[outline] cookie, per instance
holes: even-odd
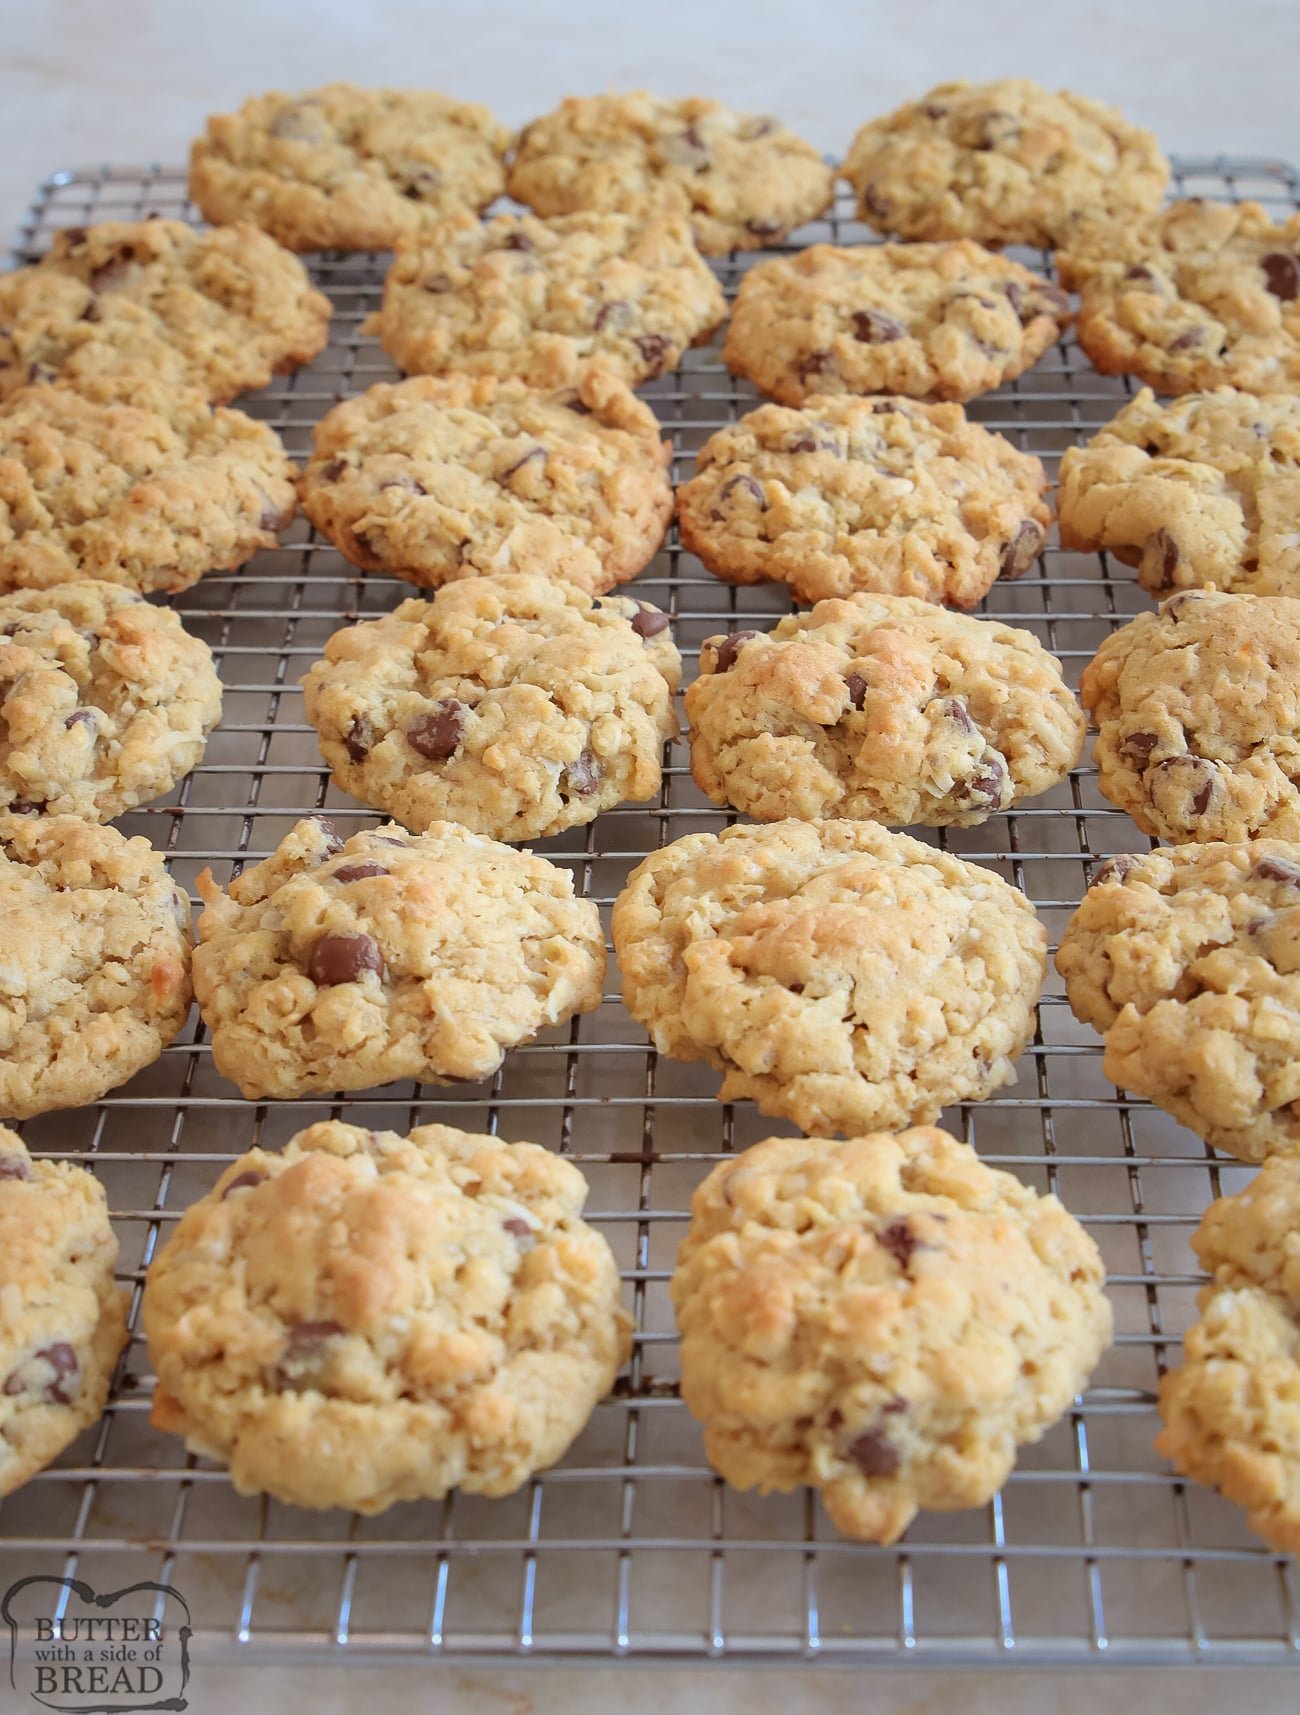
[[[1143,833],[1169,843],[1245,840],[1256,836],[1300,840],[1300,599],[1187,590],[1169,598],[1156,613],[1142,614],[1106,638],[1081,676],[1080,695],[1098,730],[1094,753],[1101,793],[1131,816]]]
[[[214,1064],[250,1099],[372,1088],[406,1078],[435,1083],[479,1082],[497,1071],[506,1050],[599,1005],[606,956],[596,904],[576,897],[571,872],[448,823],[435,823],[417,837],[390,823],[343,841],[327,817],[299,821],[272,856],[246,870],[223,891],[206,869],[197,882],[204,905],[194,959],[194,990],[212,1040]]]
[[[731,1485],[768,1492],[814,1486],[835,1526],[850,1536],[886,1543],[898,1540],[920,1509],[950,1511],[986,1504],[1011,1474],[1018,1446],[1038,1440],[1069,1408],[1110,1341],[1112,1320],[1098,1248],[1054,1196],[1040,1196],[1007,1173],[993,1170],[947,1133],[927,1127],[836,1142],[823,1138],[771,1138],[718,1165],[697,1190],[670,1287],[681,1336],[681,1397],[704,1426],[707,1457]]]
[[[998,576],[1015,578],[1033,567],[1052,519],[1041,461],[966,418],[960,405],[815,395],[801,408],[764,404],[711,436],[697,456],[696,476],[677,491],[682,544],[712,572],[734,583],[782,580],[803,603],[863,591],[975,607]]]
[[[545,391],[487,375],[413,378],[399,384],[380,384],[328,411],[315,430],[313,455],[303,475],[303,507],[314,524],[354,563],[429,587],[486,573],[518,571],[557,576],[594,594],[634,577],[658,551],[672,514],[671,451],[651,410],[612,375],[595,368],[579,377],[575,387]]]
[[[109,1223],[104,1189],[92,1175],[72,1163],[34,1162],[15,1133],[0,1125],[0,1497],[6,1496],[49,1463],[104,1411],[114,1366],[127,1338],[126,1314],[128,1295],[113,1282],[119,1246]]]
[[[80,581],[0,595],[0,714],[6,739],[0,763],[0,813],[78,815],[90,821],[107,821],[170,790],[203,756],[207,736],[221,712],[221,686],[208,646],[185,631],[178,616],[114,584]]]
[[[1021,244],[1047,248],[1067,241],[1083,219],[1128,220],[1157,208],[1169,178],[1169,164],[1151,133],[1128,122],[1114,107],[1064,90],[1054,93],[1027,79],[1011,78],[980,84],[948,82],[857,131],[842,170],[857,195],[861,218],[877,228],[909,239],[938,240],[969,238],[992,244]]]
[[[1152,1100],[1217,1148],[1251,1162],[1300,1148],[1300,886],[1300,845],[1263,839],[1257,842],[1196,844],[1107,859],[1066,929],[1056,959],[1074,1015],[1105,1036],[1104,1074],[1115,1084]]]
[[[945,611],[909,597],[858,595],[819,602],[810,612],[786,616],[770,633],[716,636],[702,643],[699,675],[686,692],[693,779],[712,801],[765,821],[841,817],[890,825],[971,826],[1059,783],[1079,759],[1086,728],[1075,698],[1062,681],[1059,664],[1028,631]]]
[[[665,613],[622,596],[597,600],[552,578],[517,573],[449,584],[431,601],[407,600],[391,615],[335,632],[303,681],[306,709],[339,787],[418,831],[444,819],[506,842],[542,838],[581,824],[626,799],[644,801],[660,794],[662,745],[677,732],[673,698],[682,672]]]
[[[226,1169],[214,1190],[187,1210],[148,1272],[141,1315],[158,1381],[152,1422],[185,1438],[191,1450],[225,1461],[238,1493],[267,1493],[290,1505],[377,1513],[399,1501],[443,1496],[453,1489],[496,1496],[510,1493],[565,1454],[629,1354],[631,1320],[621,1306],[618,1273],[606,1240],[580,1218],[588,1188],[578,1168],[540,1147],[428,1124],[404,1137],[331,1121],[312,1125],[275,1153],[254,1148]]]
[[[326,344],[331,307],[328,298],[313,288],[302,264],[254,226],[241,224],[201,232],[182,222],[153,217],[135,222],[114,221],[60,230],[41,261],[0,275],[0,398],[34,382],[61,381],[76,387],[105,378],[129,378],[196,387],[211,401],[223,402],[315,357]]]
[[[233,571],[262,549],[272,547],[295,513],[295,470],[274,430],[236,410],[209,407],[200,391],[135,379],[84,382],[81,391],[45,384],[21,388],[0,405],[0,589],[41,588],[89,577],[145,593],[185,590],[209,570]]]
[[[772,117],[737,113],[717,101],[694,97],[671,101],[640,91],[564,100],[556,110],[524,127],[516,146],[508,182],[509,195],[546,217],[588,212],[628,214],[642,220],[663,215],[688,218],[699,250],[712,256],[779,243],[795,227],[824,213],[833,198],[833,173],[813,147]]]
[[[1154,596],[1211,582],[1220,589],[1267,595],[1300,594],[1300,538],[1294,524],[1300,509],[1300,401],[1286,394],[1257,395],[1221,388],[1160,405],[1146,388],[1084,447],[1067,448],[1060,466],[1060,522],[1062,547],[1084,551],[1106,550],[1139,571],[1139,583]]]
[[[485,108],[425,90],[373,88],[337,82],[297,95],[275,92],[251,98],[235,113],[213,116],[191,150],[188,192],[204,217],[215,224],[250,221],[290,250],[381,250],[463,208],[482,210],[504,190],[503,159],[510,137]]]
[[[190,907],[187,895],[168,878],[161,855],[145,841],[71,817],[0,814],[0,910],[5,926],[0,1005],[0,1114],[22,1120],[50,1110],[90,1104],[154,1062],[184,1024],[190,1005]]]
[[[1300,375],[1300,213],[1277,225],[1259,203],[1219,204],[1193,198],[1138,220],[1085,226],[1055,258],[1062,284],[1081,293],[1077,338],[1094,365],[1102,374],[1132,374],[1160,392],[1178,394],[1227,386],[1259,392],[1295,392]]]
[[[687,836],[651,854],[636,868],[614,906],[613,935],[627,1010],[648,1030],[658,1051],[678,1060],[704,1060],[724,1074],[721,1100],[751,1098],[764,1114],[790,1119],[806,1132],[854,1132],[934,1120],[946,1104],[982,1099],[1014,1079],[1013,1062],[1029,1041],[1045,965],[1046,936],[1027,898],[993,872],[869,823],[788,821]]]
[[[1294,1237],[1300,1226],[1300,1159],[1293,1155],[1271,1158],[1241,1194],[1212,1202],[1190,1243],[1211,1278],[1198,1297],[1199,1318],[1184,1335],[1182,1366],[1162,1377],[1158,1404],[1164,1426],[1154,1445],[1180,1472],[1212,1488],[1246,1511],[1250,1527],[1278,1551],[1300,1551],[1300,1429],[1295,1404],[1300,1385],[1300,1262]]]
[[[1070,317],[1065,293],[1022,266],[966,240],[939,244],[887,244],[839,248],[823,244],[754,265],[742,279],[722,353],[728,367],[786,405],[800,406],[813,395],[890,393],[916,398],[966,402],[1021,375],[1042,357]]]
[[[569,387],[597,363],[633,387],[675,368],[688,346],[707,342],[727,314],[720,283],[695,248],[684,217],[657,217],[639,222],[625,215],[585,213],[544,221],[531,216],[502,215],[484,225],[470,217],[450,218],[424,238],[399,242],[385,283],[382,308],[372,325],[389,355],[406,372],[437,374],[454,372],[522,379],[539,388]]]

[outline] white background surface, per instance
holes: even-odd
[[[824,149],[842,152],[856,125],[945,78],[1021,74],[1114,101],[1176,151],[1300,157],[1300,6],[1293,0],[1105,0],[1065,5],[1043,0],[629,0],[339,0],[297,5],[273,0],[0,0],[0,228],[13,231],[38,180],[58,166],[179,160],[206,115],[269,87],[300,88],[332,78],[429,86],[490,104],[505,123],[521,124],[567,95],[613,86],[716,95],[744,109],[776,112]],[[540,1715],[653,1715],[734,1709],[750,1715],[825,1715],[846,1708],[872,1715],[1131,1715],[1132,1711],[1211,1715],[1239,1707],[1263,1715],[1300,1708],[1300,1675],[950,1675],[857,1672],[649,1670],[219,1669],[199,1667],[192,1685],[194,1715],[341,1715],[345,1712]]]

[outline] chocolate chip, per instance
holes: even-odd
[[[1120,745],[1121,752],[1140,765],[1145,763],[1159,742],[1158,734],[1145,731],[1125,735]]]
[[[647,379],[657,378],[663,371],[668,359],[670,351],[669,341],[662,335],[652,333],[635,337],[634,342],[648,368]]]
[[[1092,880],[1092,885],[1100,885],[1123,881],[1136,866],[1138,859],[1130,855],[1118,854],[1107,859],[1097,870]]]
[[[1265,856],[1256,862],[1255,873],[1261,879],[1275,881],[1296,889],[1300,889],[1300,866],[1287,860],[1272,856]]]
[[[1190,776],[1183,789],[1188,793],[1188,814],[1201,815],[1207,810],[1213,795],[1217,777],[1213,766],[1201,758],[1187,755],[1167,759],[1156,765],[1160,771],[1176,771]]]
[[[289,524],[292,514],[291,509],[279,509],[268,498],[259,515],[259,529],[276,534]]]
[[[614,300],[601,305],[594,319],[594,329],[598,332],[609,326],[616,328],[627,324],[631,314],[631,307],[626,301]]]
[[[1295,300],[1300,292],[1300,261],[1293,255],[1279,252],[1266,254],[1261,260],[1260,265],[1264,273],[1268,290],[1281,301],[1288,302]]]
[[[750,219],[745,222],[747,231],[756,237],[765,238],[772,238],[777,237],[784,231],[784,224],[781,220],[769,219]]]
[[[746,643],[760,634],[754,630],[743,630],[726,637],[720,642],[713,645],[714,655],[714,672],[719,673],[727,672],[734,666],[737,656]]]
[[[43,383],[52,382],[56,377],[55,368],[33,361],[28,365],[27,374],[28,383]]]
[[[408,476],[396,476],[384,480],[378,485],[380,492],[391,489],[398,489],[421,496],[427,495],[427,489],[415,478]]]
[[[433,167],[425,165],[410,165],[402,176],[408,181],[402,192],[408,199],[417,200],[422,196],[436,191],[442,186],[443,175]]]
[[[978,117],[973,128],[971,147],[979,152],[1002,147],[1018,138],[1022,130],[1019,119],[1013,114],[995,109]]]
[[[64,245],[68,249],[79,248],[86,241],[88,234],[86,228],[81,226],[73,226],[63,229],[61,235]]]
[[[368,971],[383,977],[385,966],[379,947],[371,936],[361,933],[331,933],[321,936],[314,944],[308,958],[307,974],[319,988],[358,981]]]
[[[577,795],[588,796],[596,790],[600,781],[600,769],[592,750],[584,748],[575,761],[569,764],[565,772],[566,788]]]
[[[66,717],[64,721],[65,728],[70,729],[77,725],[84,725],[93,730],[97,722],[97,717],[95,711],[87,708],[78,708]]]
[[[1023,320],[1024,292],[1020,282],[1011,280],[1004,283],[1003,290],[1011,306],[1018,316]]]
[[[1143,558],[1144,568],[1151,568],[1155,588],[1162,590],[1175,587],[1175,574],[1181,559],[1179,547],[1167,530],[1162,528],[1153,533],[1146,543]]]
[[[887,222],[892,212],[892,204],[875,185],[868,183],[861,193],[861,203],[865,212],[876,221]]]
[[[503,482],[529,464],[540,459],[544,465],[547,458],[547,451],[542,447],[538,445],[533,447],[502,473],[498,480]]]
[[[663,159],[671,164],[689,167],[698,172],[707,171],[712,162],[711,150],[694,126],[690,126],[679,134],[662,139],[660,149]]]
[[[439,272],[424,278],[421,282],[422,290],[432,294],[442,294],[451,290],[453,283],[449,275],[444,272]]]
[[[907,327],[896,318],[882,311],[868,309],[855,312],[852,318],[855,338],[860,342],[870,344],[890,343],[906,337]]]
[[[945,104],[934,102],[928,102],[922,105],[921,110],[925,117],[934,120],[946,117],[950,110]]]
[[[316,1386],[327,1342],[345,1331],[339,1323],[328,1320],[298,1322],[289,1329],[285,1346],[274,1372],[274,1383],[279,1390],[298,1391]]]
[[[331,855],[343,849],[344,842],[334,822],[328,817],[322,814],[316,814],[311,818],[317,825],[325,841],[326,847],[326,855]]]
[[[960,698],[950,698],[945,701],[943,711],[945,717],[952,721],[959,729],[967,733],[972,733],[976,730],[965,703]]]
[[[265,1181],[268,1175],[258,1169],[250,1169],[238,1175],[229,1182],[223,1191],[221,1200],[226,1200],[234,1191],[244,1188],[250,1188]]]
[[[1003,550],[1000,561],[999,574],[1005,578],[1015,578],[1024,574],[1034,563],[1041,551],[1046,538],[1046,532],[1040,524],[1032,520],[1023,520]]]
[[[407,839],[389,835],[377,834],[373,836],[377,843],[382,843],[393,847],[404,848],[410,843]]]
[[[886,1477],[894,1474],[899,1468],[901,1461],[898,1451],[879,1430],[871,1430],[857,1437],[847,1450],[847,1455],[865,1477]]]
[[[111,289],[125,276],[128,266],[128,257],[120,256],[91,271],[88,282],[94,292],[103,292]]]
[[[845,683],[851,705],[855,710],[861,710],[865,703],[868,687],[865,679],[859,672],[854,671],[845,675]]]
[[[97,302],[92,299],[83,311],[80,320],[93,324],[100,322],[102,318],[102,313]]]
[[[835,372],[835,365],[832,352],[826,348],[818,348],[800,357],[793,365],[794,371],[798,378],[806,380],[814,376]]]
[[[756,117],[741,133],[745,140],[755,140],[772,134],[778,127],[778,120],[765,115]]]
[[[981,763],[974,774],[953,786],[953,796],[964,801],[984,801],[991,807],[1000,805],[1006,781],[1006,772],[1001,762],[995,758],[988,758]]]
[[[579,394],[575,393],[560,402],[569,410],[580,415],[592,415],[592,410],[582,399]]]
[[[10,1155],[0,1155],[0,1180],[10,1179],[17,1180],[28,1180],[31,1176],[29,1164],[24,1158]]]
[[[534,247],[532,240],[522,231],[516,230],[508,235],[503,242],[503,248],[510,250],[525,252],[532,251]]]
[[[788,443],[785,450],[791,453],[804,453],[827,452],[840,456],[840,448],[838,442],[828,436],[815,434],[809,430],[800,433],[795,439]]]
[[[510,1217],[503,1221],[503,1227],[506,1232],[518,1237],[525,1237],[532,1236],[534,1229],[527,1221],[519,1217]]]
[[[432,761],[445,761],[455,754],[463,736],[467,706],[455,699],[444,699],[434,704],[430,712],[416,718],[407,728],[405,734],[407,743],[419,754]]]
[[[390,872],[381,864],[371,861],[366,861],[342,866],[331,872],[333,880],[344,884],[368,878],[387,876]]]
[[[1063,289],[1049,282],[1035,282],[1021,315],[1026,322],[1037,315],[1047,315],[1059,320],[1069,313],[1069,296]]]
[[[351,468],[348,460],[342,457],[335,457],[322,467],[319,474],[323,480],[333,482],[340,480]]]
[[[9,806],[10,813],[21,815],[35,815],[41,813],[45,808],[45,803],[29,800],[21,797],[12,800]]]
[[[53,1370],[55,1376],[43,1387],[43,1397],[47,1402],[68,1405],[72,1403],[75,1393],[68,1391],[69,1385],[74,1388],[80,1374],[79,1358],[72,1345],[65,1342],[58,1342],[35,1352],[29,1363],[40,1360]],[[24,1364],[10,1374],[4,1383],[3,1392],[11,1397],[28,1391],[28,1384],[23,1376]]]
[[[352,721],[344,738],[344,745],[349,757],[353,762],[360,763],[369,753],[375,739],[374,731],[370,722],[362,717],[356,717]]]
[[[1138,264],[1130,267],[1125,271],[1124,279],[1137,282],[1154,282],[1156,277],[1152,270],[1144,265]]]
[[[876,1234],[877,1243],[892,1256],[902,1271],[906,1273],[912,1256],[920,1244],[907,1219],[897,1219]]]
[[[1203,341],[1206,330],[1200,327],[1194,327],[1185,331],[1171,342],[1168,349],[1171,353],[1191,349],[1200,345]]]
[[[766,510],[767,504],[763,488],[753,477],[745,473],[738,473],[726,479],[718,491],[719,499],[725,501],[738,490],[752,498],[761,509]]]
[[[637,611],[631,618],[630,622],[634,631],[645,640],[666,630],[670,623],[668,615],[647,604],[638,602]]]

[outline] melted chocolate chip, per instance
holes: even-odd
[[[726,479],[718,491],[719,500],[725,501],[738,491],[750,497],[761,509],[766,510],[767,504],[763,488],[753,477],[745,473],[738,473]]]
[[[1107,859],[1097,870],[1093,878],[1092,885],[1101,885],[1117,882],[1122,883],[1127,876],[1135,867],[1138,861],[1135,857],[1124,854],[1118,854]]]
[[[835,365],[832,352],[826,348],[819,348],[800,357],[793,366],[795,374],[803,381],[827,373],[834,373]]]
[[[587,796],[595,792],[600,782],[600,770],[596,758],[590,749],[584,749],[575,761],[569,764],[565,772],[565,782],[567,790],[579,796]]]
[[[612,300],[601,305],[594,319],[594,329],[598,332],[609,326],[616,328],[626,325],[631,315],[631,307],[626,301]]]
[[[902,1271],[906,1273],[912,1256],[920,1245],[907,1219],[899,1219],[891,1222],[876,1235],[877,1243],[892,1256]]]
[[[874,344],[890,343],[906,337],[907,327],[896,318],[882,311],[868,309],[855,312],[852,318],[855,338],[861,343]]]
[[[320,475],[323,480],[332,482],[340,480],[350,468],[349,462],[344,457],[335,457],[329,461],[321,468]]]
[[[377,862],[366,861],[341,866],[332,872],[332,879],[344,884],[375,877],[389,876],[389,870]]]
[[[509,250],[525,252],[532,251],[534,247],[531,239],[523,231],[516,230],[508,235],[505,239],[502,247]]]
[[[308,958],[307,974],[319,988],[359,981],[368,971],[383,977],[384,961],[377,943],[368,934],[330,933],[322,936],[314,943]]]
[[[84,725],[93,730],[97,723],[97,717],[95,711],[87,708],[78,708],[68,715],[64,721],[65,728],[70,729],[78,725]]]
[[[1000,575],[1005,578],[1015,578],[1024,574],[1034,563],[1044,544],[1045,532],[1042,526],[1033,520],[1023,520],[1003,550],[1000,562]]]
[[[847,1455],[865,1477],[886,1477],[894,1474],[899,1468],[901,1461],[898,1451],[879,1430],[871,1430],[857,1437],[847,1449]]]
[[[866,214],[874,220],[884,222],[888,220],[892,211],[892,205],[889,200],[875,185],[868,183],[861,192],[861,205]]]
[[[415,719],[407,728],[405,734],[407,743],[419,754],[432,761],[445,761],[455,754],[463,736],[467,706],[455,699],[445,699],[435,704],[430,712]]]
[[[1139,264],[1130,267],[1125,271],[1124,279],[1141,283],[1153,283],[1156,277],[1151,269],[1144,265]]]
[[[579,415],[592,415],[592,410],[582,399],[579,394],[575,393],[562,401],[566,408]]]
[[[373,745],[375,738],[373,727],[369,721],[361,717],[353,719],[344,738],[344,745],[350,759],[358,763],[364,760]]]
[[[23,1375],[27,1365],[38,1360],[44,1363],[54,1372],[53,1377],[43,1388],[43,1397],[47,1402],[69,1405],[75,1396],[75,1387],[80,1375],[79,1359],[72,1345],[65,1342],[57,1342],[35,1352],[27,1364],[21,1365],[8,1376],[3,1387],[4,1394],[11,1397],[28,1392],[28,1384]]]
[[[1295,889],[1300,889],[1300,866],[1275,856],[1265,856],[1258,860],[1255,867],[1255,873],[1260,879],[1278,882]]]
[[[270,533],[277,533],[288,525],[292,516],[292,510],[288,508],[282,510],[274,505],[268,498],[259,515],[259,528]]]
[[[316,1386],[326,1343],[345,1331],[339,1323],[328,1320],[298,1322],[289,1329],[284,1350],[274,1372],[274,1383],[281,1391],[299,1391]]]
[[[15,1180],[29,1180],[31,1176],[29,1164],[24,1158],[10,1155],[0,1155],[0,1180],[10,1179]]]
[[[1151,732],[1141,731],[1136,733],[1126,735],[1120,745],[1121,752],[1139,765],[1144,764],[1160,741],[1158,735]]]
[[[326,856],[342,850],[344,842],[334,822],[328,817],[322,814],[316,814],[311,818],[317,825],[324,839],[326,846]]]
[[[633,630],[644,639],[660,634],[669,626],[670,620],[668,615],[647,604],[638,602],[637,611],[631,618],[630,622]]]
[[[446,293],[452,289],[452,281],[449,275],[444,272],[438,272],[423,279],[421,283],[422,289],[427,292],[436,295]]]
[[[1264,273],[1268,290],[1281,301],[1288,302],[1295,300],[1300,292],[1300,262],[1295,255],[1277,252],[1262,256],[1260,265]]]
[[[1179,547],[1167,530],[1160,529],[1149,538],[1145,548],[1144,561],[1154,569],[1157,589],[1167,589],[1175,587],[1175,574],[1181,558]]]
[[[961,730],[967,733],[975,732],[975,726],[970,717],[966,704],[960,698],[950,698],[945,701],[943,713],[950,720]]]
[[[1200,345],[1203,341],[1206,329],[1194,327],[1185,331],[1172,341],[1168,347],[1169,352],[1173,353],[1191,349]]]
[[[397,489],[412,493],[418,496],[426,496],[428,491],[419,481],[409,476],[397,476],[386,479],[379,484],[379,491]]]
[[[244,1188],[250,1188],[265,1181],[268,1176],[260,1170],[250,1169],[238,1175],[229,1182],[223,1191],[221,1200],[225,1200],[235,1191]]]
[[[793,453],[803,453],[826,452],[839,456],[840,450],[838,442],[827,435],[817,435],[810,431],[804,431],[787,444],[786,451]]]
[[[725,638],[714,646],[714,672],[719,673],[727,672],[734,666],[737,656],[746,643],[760,634],[754,630],[742,630]]]
[[[854,671],[845,675],[845,683],[851,705],[855,710],[861,710],[865,703],[868,688],[866,679],[859,673]]]
[[[80,319],[92,324],[102,321],[102,313],[97,303],[93,299],[82,312]]]
[[[994,110],[979,116],[974,124],[970,147],[978,151],[985,151],[1002,147],[1018,138],[1021,132],[1020,120],[1013,114],[999,110]]]
[[[12,800],[9,806],[10,813],[21,815],[38,815],[46,808],[44,802],[32,801],[22,797]]]
[[[1192,590],[1183,592],[1166,601],[1161,608],[1161,615],[1168,618],[1175,623],[1186,614],[1189,607],[1201,601],[1201,591]]]
[[[756,237],[765,238],[771,238],[778,237],[784,229],[784,223],[775,219],[751,219],[745,222],[747,231]]]
[[[1006,780],[1006,772],[1001,762],[994,758],[988,758],[981,763],[974,774],[953,786],[953,797],[967,802],[982,800],[991,806],[1000,804]]]
[[[538,460],[545,464],[547,457],[546,450],[538,444],[532,448],[501,473],[499,480],[504,481],[528,465]]]
[[[52,367],[33,361],[28,365],[27,376],[28,383],[37,383],[50,382],[55,379],[56,372]]]
[[[86,227],[73,226],[63,229],[61,235],[64,245],[68,250],[78,248],[85,243],[88,235]]]
[[[647,366],[647,379],[657,378],[663,371],[668,359],[670,351],[669,341],[662,335],[652,333],[635,337],[634,342]]]
[[[1207,810],[1214,792],[1216,777],[1213,767],[1202,758],[1184,755],[1167,759],[1156,765],[1160,771],[1178,770],[1179,774],[1188,776],[1184,789],[1188,794],[1188,814],[1201,815]]]
[[[506,1232],[518,1237],[525,1237],[532,1236],[534,1230],[527,1221],[519,1217],[510,1217],[503,1221],[503,1227]]]

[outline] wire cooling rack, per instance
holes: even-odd
[[[503,1501],[457,1495],[363,1520],[235,1496],[224,1474],[150,1427],[148,1351],[134,1335],[102,1421],[50,1469],[0,1505],[0,1584],[29,1573],[75,1574],[102,1589],[154,1578],[187,1597],[199,1656],[716,1658],[951,1663],[1276,1663],[1300,1656],[1300,1588],[1293,1565],[1256,1542],[1226,1502],[1175,1477],[1152,1451],[1155,1387],[1191,1315],[1198,1276],[1186,1241],[1207,1202],[1246,1179],[1161,1113],[1104,1082],[1099,1040],[1073,1022],[1053,974],[1015,1087],[943,1120],[991,1162],[1060,1197],[1100,1243],[1109,1271],[1118,1332],[1085,1397],[1021,1461],[1002,1493],[982,1510],[920,1517],[896,1547],[870,1547],[838,1537],[811,1494],[760,1499],[726,1489],[704,1462],[699,1433],[677,1398],[674,1332],[666,1287],[693,1188],[714,1160],[784,1127],[717,1100],[713,1073],[658,1058],[611,991],[599,1010],[512,1053],[489,1086],[447,1089],[402,1085],[340,1101],[243,1102],[215,1072],[197,1019],[153,1067],[91,1108],[47,1116],[23,1128],[38,1154],[90,1161],[109,1191],[135,1321],[144,1269],[179,1215],[235,1155],[331,1115],[400,1130],[434,1120],[546,1144],[578,1162],[591,1183],[589,1215],[618,1255],[638,1329],[631,1366],[562,1465]],[[163,849],[184,886],[208,863],[220,878],[272,849],[298,816],[324,807],[347,832],[375,818],[333,790],[304,717],[297,681],[339,624],[390,610],[410,588],[354,569],[300,524],[238,574],[208,576],[173,604],[219,658],[225,715],[202,764],[169,798],[121,821]],[[1054,946],[1100,855],[1143,845],[1131,821],[1105,804],[1086,765],[1055,791],[980,827],[926,836],[1013,879],[1041,910]],[[305,455],[314,421],[333,403],[394,372],[360,324],[380,300],[382,257],[318,257],[312,272],[337,306],[329,349],[310,367],[243,403]],[[1072,682],[1106,633],[1150,605],[1125,568],[1049,546],[1032,575],[991,591],[986,610],[1029,628],[1060,657]],[[1108,420],[1127,395],[1124,383],[1096,376],[1068,337],[1017,383],[976,403],[971,413],[1049,463]],[[677,744],[657,804],[623,807],[542,846],[606,910],[634,862],[662,843],[727,821],[696,792]],[[180,170],[100,168],[55,174],[39,191],[17,255],[39,254],[57,227],[154,212],[191,216]],[[704,636],[786,611],[780,591],[725,586],[677,548],[675,534],[635,589],[672,612],[690,677]],[[646,389],[676,449],[676,477],[686,480],[703,439],[756,402],[709,348]],[[1259,198],[1282,213],[1300,206],[1298,174],[1276,162],[1184,161],[1175,193]],[[869,241],[846,205],[796,240]],[[718,264],[729,291],[748,262]]]

